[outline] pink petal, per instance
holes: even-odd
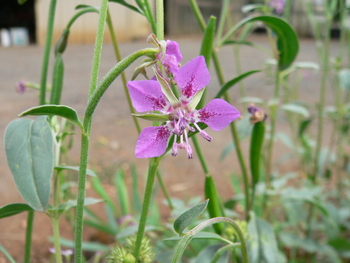
[[[167,40],[166,43],[166,53],[167,55],[171,55],[175,57],[178,64],[182,59],[182,54],[181,54],[179,46],[177,42],[169,40]]]
[[[161,126],[156,126],[148,127],[142,130],[139,136],[136,146],[135,153],[137,158],[150,158],[159,156],[165,153],[167,146],[168,139],[171,133],[170,132],[166,125]]]
[[[175,74],[178,72],[179,68],[178,63],[175,56],[165,54],[164,58],[162,62],[163,65],[167,68],[170,73]]]
[[[175,79],[177,83],[181,89],[184,96],[188,98],[192,98],[198,91],[202,89],[209,84],[210,80],[210,75],[203,56],[200,56],[193,59],[180,68],[176,75],[175,74]]]
[[[141,112],[150,111],[161,110],[165,107],[166,103],[166,99],[161,89],[160,85],[157,81],[153,80],[141,80],[137,81],[130,81],[126,84],[129,90],[130,97],[132,101],[133,106],[137,111]]]
[[[207,104],[204,108],[198,111],[199,122],[202,122],[206,124],[215,131],[218,131],[224,128],[241,115],[238,110],[226,101],[219,99],[214,99]]]

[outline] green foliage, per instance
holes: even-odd
[[[0,219],[3,218],[11,216],[27,211],[35,211],[29,205],[20,203],[12,203],[14,204],[10,204],[0,207]]]
[[[195,206],[181,214],[174,222],[174,230],[180,235],[182,234],[183,230],[199,216],[206,208],[208,204],[209,200],[207,200]]]
[[[16,186],[23,198],[34,210],[43,212],[47,209],[50,196],[51,181],[54,165],[54,154],[53,150],[54,144],[53,135],[45,115],[34,120],[28,119],[18,119],[11,122],[8,126],[5,133],[5,150],[8,164],[12,173]]]

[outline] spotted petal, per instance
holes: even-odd
[[[153,80],[141,80],[137,81],[130,81],[126,84],[129,90],[130,97],[132,101],[133,106],[136,110],[140,112],[153,111],[159,111],[163,110],[167,102],[160,85],[157,81]]]
[[[199,122],[202,122],[206,124],[215,131],[218,131],[224,128],[241,115],[238,110],[226,101],[219,99],[214,99],[207,104],[204,108],[199,110],[198,113]]]
[[[161,126],[154,126],[148,127],[142,130],[140,134],[136,145],[135,154],[137,158],[150,158],[160,156],[165,153],[167,146],[168,139],[171,133],[170,132],[166,125]]]
[[[183,95],[189,99],[193,97],[198,91],[202,89],[209,84],[210,80],[210,75],[203,56],[200,56],[193,59],[187,63],[182,67],[178,71],[175,76],[175,79],[178,85],[181,89]]]

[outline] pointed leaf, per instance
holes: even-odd
[[[8,164],[13,175],[16,186],[23,198],[34,210],[44,212],[47,208],[50,196],[51,181],[54,165],[54,141],[51,129],[46,119],[45,115],[34,120],[28,119],[18,119],[10,123],[5,132],[5,150]]]
[[[254,73],[260,72],[262,70],[254,70],[244,73],[237,77],[232,79],[224,84],[221,88],[217,95],[216,94],[215,98],[219,98],[224,95],[224,93],[228,91],[231,87],[246,77]]]
[[[169,102],[173,105],[177,104],[179,103],[178,99],[177,99],[167,81],[154,69],[154,72],[156,76],[157,80],[161,86],[162,91],[167,98]]]
[[[139,9],[134,6],[129,4],[123,0],[109,0],[109,2],[111,2],[118,3],[132,10],[141,14],[142,16],[143,14]]]
[[[241,9],[242,12],[245,13],[252,12],[250,11],[257,10],[262,10],[266,7],[264,5],[258,4],[247,4],[249,5],[244,5]]]
[[[181,235],[184,229],[202,213],[206,208],[208,204],[209,200],[205,200],[205,201],[193,207],[186,211],[177,218],[174,223],[174,230]]]
[[[307,118],[308,117],[310,116],[309,111],[304,107],[300,105],[292,103],[288,103],[290,104],[286,104],[282,105],[281,109],[284,110],[299,114]]]
[[[262,15],[263,16],[249,17],[242,20],[238,23],[232,28],[227,33],[223,38],[222,43],[225,43],[233,33],[235,33],[239,28],[247,23],[260,21],[264,23],[273,30],[277,37],[277,45],[279,53],[279,61],[278,66],[280,71],[284,70],[290,66],[298,54],[299,46],[298,38],[295,32],[288,23],[280,18],[274,16]]]
[[[62,171],[63,170],[73,170],[79,172],[79,166],[58,166],[56,167],[55,168],[55,169],[58,173]],[[95,172],[89,169],[87,169],[86,174],[91,176],[95,177],[97,176]]]
[[[29,115],[54,115],[62,117],[76,124],[81,128],[83,128],[83,126],[79,119],[77,112],[74,109],[64,105],[53,105],[47,104],[42,106],[34,107],[18,115],[21,117]]]
[[[149,121],[158,122],[164,122],[169,120],[169,115],[159,114],[152,113],[140,114],[135,114],[133,113],[132,115]]]
[[[2,207],[0,207],[0,219],[18,214],[22,212],[29,211],[34,211],[29,205],[22,203],[12,203],[14,204],[9,204]]]
[[[125,178],[124,174],[122,170],[118,170],[114,180],[117,190],[118,198],[121,209],[123,215],[126,215],[130,213],[130,208],[129,203],[128,192],[125,180]]]
[[[6,247],[3,247],[0,243],[0,252],[2,252],[9,261],[11,263],[16,263],[16,262],[11,255],[5,248]]]
[[[211,16],[207,25],[206,29],[205,29],[203,38],[201,46],[200,55],[203,55],[205,59],[207,67],[209,67],[210,63],[210,59],[212,54],[215,36],[216,22],[216,17],[212,16]]]

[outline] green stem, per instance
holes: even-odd
[[[174,208],[172,201],[168,192],[164,183],[162,176],[158,170],[157,174],[157,178],[161,188],[163,192],[168,203],[170,209],[173,210]]]
[[[315,152],[314,169],[314,174],[313,181],[316,185],[318,175],[322,174],[323,171],[318,171],[318,165],[320,158],[320,153],[322,145],[323,131],[323,126],[324,118],[323,114],[325,103],[326,94],[327,82],[329,67],[329,61],[330,39],[330,21],[326,21],[325,29],[326,31],[326,35],[325,42],[323,47],[322,62],[322,69],[323,67],[321,82],[320,94],[318,106],[318,113],[317,111],[318,118],[317,135]]]
[[[148,0],[144,0],[143,4],[144,10],[143,8],[146,17],[150,24],[153,32],[157,32],[157,27],[152,10],[151,6],[150,5]]]
[[[39,102],[40,105],[44,105],[46,102],[46,89],[47,75],[49,63],[51,44],[52,44],[53,32],[55,13],[57,0],[51,0],[49,9],[48,20],[46,38],[43,60],[42,65],[41,74]]]
[[[53,232],[54,237],[55,255],[55,261],[56,263],[60,263],[64,262],[62,260],[61,248],[60,243],[59,224],[59,218],[54,217],[54,218],[50,219],[52,220]]]
[[[144,55],[154,55],[160,51],[153,49],[145,49],[136,52],[130,55],[119,62],[116,66],[111,69],[101,81],[99,85],[90,96],[85,113],[84,122],[84,130],[82,131],[80,161],[79,175],[78,186],[78,192],[76,214],[76,233],[75,238],[76,260],[75,262],[78,263],[82,262],[82,245],[83,223],[84,202],[85,196],[85,191],[86,173],[88,160],[88,156],[90,140],[90,134],[92,118],[95,109],[102,96],[111,84],[128,66],[138,58]]]
[[[121,56],[117,39],[115,34],[113,25],[110,13],[108,10],[107,16],[107,20],[106,20],[111,37],[113,46],[117,61],[118,62],[122,60]],[[121,74],[122,81],[124,89],[130,112],[135,114],[135,111],[132,105],[132,103],[127,86],[127,79],[124,70]],[[136,116],[132,115],[133,121],[137,130],[138,133],[141,133],[141,129],[140,125]]]
[[[98,24],[96,38],[95,43],[93,60],[92,65],[92,70],[90,79],[90,83],[89,96],[89,98],[95,89],[96,89],[98,81],[98,77],[100,65],[101,55],[102,51],[103,41],[105,29],[105,24],[107,15],[108,5],[108,0],[102,0],[100,8]]]
[[[246,205],[245,218],[248,219],[249,217],[249,210],[248,212],[250,199],[249,192],[249,180],[245,162],[243,156],[239,139],[235,124],[233,121],[230,125],[231,133],[234,142],[236,147],[236,151],[241,169],[243,177],[245,193],[245,201]],[[192,10],[203,33],[206,27],[206,24],[198,6],[196,0],[189,0]],[[222,69],[217,52],[213,50],[212,56],[216,72],[219,82],[221,86],[225,83],[225,80]],[[227,92],[224,95],[225,100],[230,104],[230,98]]]
[[[26,263],[30,263],[31,252],[32,238],[33,227],[34,217],[34,211],[28,211],[27,222],[26,232],[25,247],[25,251],[24,262]]]
[[[151,158],[149,162],[149,167],[144,197],[138,229],[135,245],[134,256],[136,259],[136,263],[138,262],[138,258],[140,253],[141,245],[145,230],[146,223],[152,195],[154,181],[160,161],[162,157],[154,157],[156,158]]]
[[[209,176],[210,174],[209,170],[204,157],[198,141],[196,136],[193,136],[192,139],[195,149],[201,164],[203,170],[206,176]]]
[[[163,0],[156,0],[156,35],[158,40],[164,40],[164,4]]]
[[[267,150],[267,154],[266,175],[266,187],[268,188],[270,187],[271,179],[272,168],[273,156],[273,151],[275,132],[276,128],[277,108],[277,104],[274,104],[271,109],[270,120],[271,118],[271,124],[270,137]],[[276,69],[275,86],[274,95],[274,99],[275,103],[277,103],[278,97],[279,99],[280,81],[280,73],[278,69]]]

